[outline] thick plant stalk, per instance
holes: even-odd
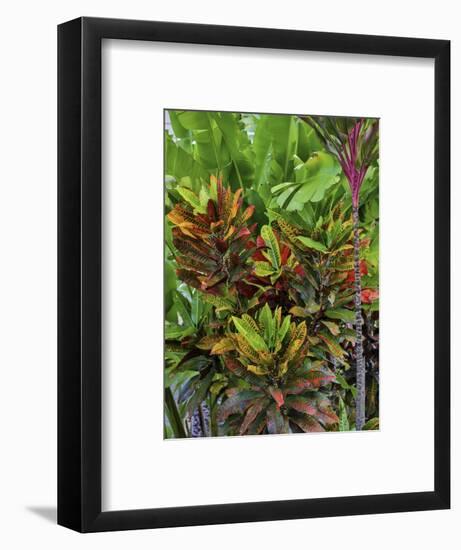
[[[362,315],[361,290],[360,253],[359,216],[358,205],[353,205],[354,238],[353,242],[354,250],[354,296],[355,318],[356,346],[355,344],[356,360],[356,429],[360,431],[365,423],[365,396],[366,392],[365,373],[365,360],[363,350],[363,339],[362,328],[363,320]]]

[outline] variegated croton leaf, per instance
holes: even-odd
[[[284,433],[300,431],[324,431],[338,422],[326,396],[320,393],[319,389],[334,381],[335,375],[320,361],[312,361],[308,360],[309,350],[308,330],[305,320],[297,323],[289,316],[283,316],[280,306],[273,313],[266,303],[259,311],[256,319],[245,313],[240,317],[232,317],[232,326],[227,335],[214,345],[210,353],[222,356],[229,371],[243,383],[245,389],[233,389],[222,403],[217,418],[223,425],[222,429],[228,433],[238,435],[258,433]]]
[[[248,260],[254,250],[247,245],[256,225],[248,225],[254,210],[253,204],[243,209],[242,189],[238,189],[235,193],[219,179],[211,178],[210,184],[204,195],[208,198],[205,207],[201,207],[200,198],[187,188],[178,189],[186,202],[177,203],[167,216],[168,220],[173,224],[173,244],[177,252],[175,259],[178,265],[177,274],[178,278],[190,286],[206,293],[221,295],[226,285],[239,283],[249,272]]]
[[[290,282],[295,281],[300,283],[305,275],[303,268],[287,243],[282,240],[280,231],[276,231],[269,225],[264,225],[261,230],[255,242],[256,250],[252,255],[253,269],[252,273],[247,280],[261,291],[258,294],[258,305],[262,306],[267,303],[273,309],[280,306],[284,313],[288,313],[294,302],[293,293],[296,293],[296,289]]]
[[[270,434],[377,429],[379,420],[379,204],[378,119],[229,114],[170,110],[166,152],[166,255],[165,347],[166,437],[195,437],[197,421],[201,426],[201,436]],[[365,383],[360,386],[358,374],[365,365]],[[363,387],[367,388],[365,415],[363,405]]]

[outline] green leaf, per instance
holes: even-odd
[[[205,302],[210,304],[215,307],[217,312],[222,311],[232,311],[235,307],[235,303],[232,299],[219,296],[211,294],[202,294],[202,300]]]
[[[251,204],[255,206],[255,210],[251,219],[258,223],[259,226],[262,226],[268,223],[268,217],[264,200],[258,192],[253,189],[247,189],[245,192],[245,200],[248,205],[252,205]]]
[[[191,152],[184,149],[182,141],[175,142],[170,134],[166,131],[165,136],[165,180],[174,178],[173,181],[180,182],[187,176],[197,190],[201,180],[208,180],[209,174],[201,164],[196,160]],[[172,181],[167,188],[176,187]]]
[[[230,351],[234,350],[234,345],[233,341],[229,338],[224,337],[226,338],[223,338],[218,342],[214,345],[210,352],[211,355],[221,355]]]
[[[209,389],[212,383],[212,379],[214,375],[214,371],[210,369],[210,372],[206,375],[204,379],[198,381],[193,392],[192,396],[187,405],[187,410],[189,414],[193,414],[196,409],[204,400]]]
[[[306,161],[316,152],[322,150],[322,145],[314,129],[307,124],[303,123],[298,125],[299,128],[298,145],[297,151],[299,156],[302,161]]]
[[[340,332],[340,330],[337,324],[330,321],[328,321],[322,320],[321,322],[327,327],[333,336],[339,336]]]
[[[323,244],[316,241],[308,237],[304,236],[297,236],[296,238],[305,246],[308,248],[314,249],[321,252],[327,252],[328,250]]]
[[[221,134],[218,128],[212,126],[210,121],[207,129],[193,131],[193,135],[195,142],[195,150],[199,161],[209,172],[214,173],[217,171],[221,173],[223,165],[228,162],[224,155],[220,154],[221,150]]]
[[[330,353],[342,362],[345,354],[344,351],[335,339],[330,336],[332,335],[323,330],[322,330],[317,333],[318,337],[325,342]]]
[[[177,190],[180,195],[198,212],[204,214],[206,213],[206,206],[202,205],[198,196],[193,192],[189,189],[184,187],[178,187]]]
[[[175,289],[176,289],[177,281],[174,265],[169,261],[165,259],[164,283],[165,305],[165,311],[169,311],[173,304],[173,297]]]
[[[261,228],[261,235],[269,249],[270,256],[273,267],[277,270],[281,267],[281,257],[279,245],[271,227],[266,225]]]
[[[250,160],[244,152],[249,147],[249,141],[244,131],[240,129],[234,114],[222,112],[224,113],[216,113],[212,115],[213,119],[219,128],[222,134],[224,143],[228,151],[231,160],[233,164],[240,187],[244,188],[244,177],[246,181],[253,178],[253,159]]]
[[[257,125],[253,145],[255,153],[255,178],[256,190],[269,184],[274,185],[283,181],[287,181],[292,172],[293,162],[292,160],[296,152],[298,137],[298,118],[293,116],[279,115],[261,115]]]
[[[199,368],[195,370],[189,369],[182,370],[177,368],[177,365],[173,365],[173,366],[165,370],[165,375],[164,379],[165,383],[165,388],[172,387],[174,388],[198,376],[199,376]],[[193,362],[196,358],[192,358],[189,363]]]
[[[258,376],[262,376],[268,374],[268,370],[264,367],[263,367],[256,365],[248,364],[247,366],[247,370],[257,375]]]
[[[344,389],[350,391],[353,397],[355,398],[356,396],[356,388],[348,383],[342,374],[338,371],[337,370],[335,374],[336,378],[335,381]]]
[[[342,398],[339,395],[339,431],[343,432],[346,431],[350,431],[349,421],[348,418],[347,414],[346,407]]]
[[[364,425],[362,429],[363,430],[378,430],[379,428],[379,418],[375,417],[368,420]]]
[[[272,158],[272,143],[270,137],[266,132],[262,131],[263,123],[261,120],[256,127],[256,133],[253,147],[255,154],[255,178],[254,182],[255,188],[258,192],[261,188],[265,188],[270,181],[271,177],[271,170],[273,165]]]
[[[355,321],[355,312],[351,310],[343,308],[337,308],[335,309],[329,309],[324,312],[325,316],[331,319],[336,319],[341,320],[345,322],[352,323]]]
[[[255,274],[259,277],[266,277],[270,276],[274,274],[274,270],[268,262],[264,262],[258,261],[259,262],[255,262]]]
[[[190,130],[204,129],[208,128],[208,121],[207,112],[201,111],[177,111],[178,119],[183,128]]]
[[[183,438],[187,437],[177,406],[170,388],[165,388],[164,393],[165,413],[167,417],[174,434],[174,437],[179,438]]]
[[[205,210],[206,212],[206,208],[210,199],[210,197],[206,189],[202,186],[200,190],[199,195],[200,204]]]
[[[299,306],[293,306],[289,311],[290,311],[290,313],[296,317],[299,317],[304,318],[308,316],[310,314],[309,313],[306,309]]]
[[[185,325],[191,326],[195,325],[191,317],[190,310],[190,304],[182,294],[178,290],[175,293],[175,298],[177,309],[182,318]]]
[[[190,137],[190,132],[182,125],[180,120],[178,116],[178,112],[173,110],[169,110],[168,112],[170,119],[174,135],[178,138],[184,139]]]
[[[178,340],[195,333],[195,327],[193,326],[186,327],[182,327],[175,325],[167,325],[165,328],[165,338],[168,340]]]
[[[277,335],[280,342],[284,342],[283,341],[290,327],[291,320],[291,316],[289,315],[284,318],[284,319],[280,328]]]
[[[299,184],[296,182],[283,182],[272,187],[271,190],[272,193],[275,194],[286,189],[295,187],[299,187]]]
[[[287,194],[287,191],[278,198],[278,204],[282,207],[287,208],[292,200],[297,204],[296,210],[302,210],[304,204],[308,202],[318,202],[323,199],[328,189],[339,182],[339,175],[341,171],[340,165],[332,155],[320,151],[315,153],[302,165],[296,167],[295,172],[295,181],[299,186],[295,190],[291,197]]]
[[[267,346],[264,340],[260,335],[255,332],[253,328],[246,320],[237,318],[233,316],[232,319],[238,331],[247,341],[250,346],[256,351],[269,351]]]
[[[262,329],[264,333],[264,341],[270,343],[274,336],[275,325],[271,310],[268,304],[266,303],[260,312],[259,317],[259,321]]]

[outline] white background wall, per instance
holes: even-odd
[[[460,458],[458,422],[461,408],[455,398],[453,406],[453,509],[449,511],[202,527],[123,533],[79,535],[54,525],[56,482],[56,93],[56,24],[80,15],[289,28],[343,32],[447,38],[452,40],[453,154],[453,238],[460,234],[460,193],[456,184],[461,174],[456,155],[461,143],[457,130],[461,123],[459,104],[461,76],[459,23],[460,17],[453,0],[415,1],[388,0],[377,4],[364,0],[329,0],[318,2],[232,0],[228,3],[208,0],[172,0],[157,5],[147,0],[66,0],[45,0],[41,2],[10,2],[2,8],[0,102],[0,258],[0,355],[0,545],[7,549],[41,547],[61,549],[110,547],[114,550],[130,546],[136,548],[247,548],[254,546],[278,549],[292,546],[366,549],[456,547],[461,519],[461,484],[456,465]],[[453,397],[461,379],[456,369],[460,350],[459,341],[460,317],[456,310],[453,315]],[[459,255],[453,246],[453,281],[459,276]],[[424,258],[406,278],[411,293],[411,280],[424,266]],[[460,305],[460,291],[453,285],[453,309]],[[411,438],[411,424],[418,421],[416,414],[408,421]],[[349,464],[349,475],[356,475]]]

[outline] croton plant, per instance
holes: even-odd
[[[379,235],[377,126],[371,118],[348,121],[310,117],[169,111],[166,128],[165,313],[165,437],[228,436],[377,429],[379,425],[379,376],[378,239]],[[362,163],[358,188],[351,185],[351,169],[343,158]],[[345,148],[344,158],[337,155],[342,143]]]

